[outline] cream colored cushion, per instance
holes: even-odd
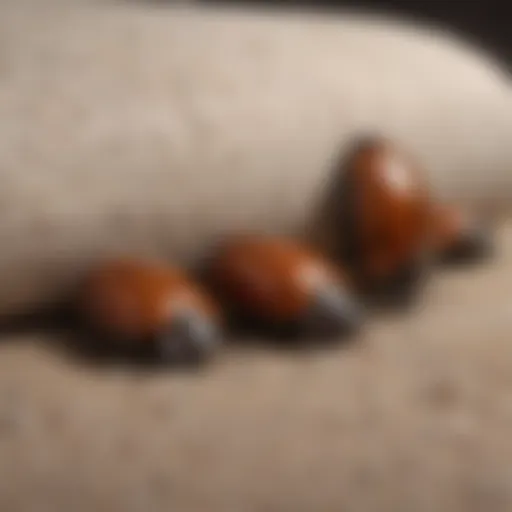
[[[46,303],[63,295],[94,259],[120,252],[161,255],[192,264],[218,235],[233,229],[258,229],[290,234],[303,232],[320,200],[333,157],[357,134],[378,130],[397,139],[423,158],[436,189],[446,196],[481,204],[506,203],[512,196],[512,94],[508,78],[490,61],[447,36],[386,21],[340,14],[336,17],[255,13],[198,7],[168,7],[129,3],[30,3],[24,0],[0,5],[0,282],[0,314],[23,311]]]

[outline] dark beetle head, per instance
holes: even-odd
[[[478,262],[493,254],[492,232],[488,226],[461,209],[444,205],[440,205],[435,209],[433,222],[434,230],[434,243],[438,259],[443,263],[455,264],[460,263],[471,263]]]
[[[157,332],[153,341],[154,345],[154,353],[159,361],[166,364],[183,365],[196,365],[211,358],[218,347],[220,339],[218,326],[209,317],[197,312],[192,311],[187,314],[178,315],[170,320],[167,326]]]

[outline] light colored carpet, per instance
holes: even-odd
[[[264,349],[231,348],[201,375],[137,374],[132,371],[86,367],[68,359],[45,343],[43,334],[13,336],[0,347],[0,511],[5,512],[133,512],[188,512],[415,511],[508,511],[512,509],[512,353],[510,335],[512,331],[512,222],[499,229],[499,253],[495,260],[477,268],[442,271],[432,282],[423,305],[415,315],[372,319],[365,334],[350,347],[309,354],[277,353]]]

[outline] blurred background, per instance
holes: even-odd
[[[350,8],[363,9],[410,17],[432,22],[462,33],[465,37],[482,46],[500,58],[506,61],[508,67],[512,67],[512,33],[510,29],[512,19],[510,3],[506,0],[471,0],[467,1],[447,0],[295,0],[291,1],[281,0],[238,0],[226,1],[204,0],[204,3],[219,4],[246,4],[250,5],[269,4],[284,6],[298,6],[312,8],[324,7],[335,8]]]

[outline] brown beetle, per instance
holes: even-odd
[[[359,141],[337,169],[335,179],[339,180],[337,188],[339,192],[335,214],[339,245],[336,249],[337,255],[344,267],[353,275],[358,286],[365,292],[384,292],[404,301],[414,298],[414,293],[424,274],[426,256],[428,252],[431,218],[431,201],[430,192],[420,169],[410,156],[386,139],[377,137],[369,137]]]
[[[436,255],[441,262],[454,263],[469,263],[479,261],[492,253],[492,243],[490,231],[472,215],[460,208],[443,204],[437,204],[433,212],[433,239]]]
[[[170,363],[197,362],[212,354],[218,342],[219,314],[213,301],[180,270],[159,262],[151,262],[132,259],[116,259],[107,262],[94,269],[86,279],[79,298],[79,311],[87,325],[110,341],[118,348],[123,347],[138,354],[150,354]]]
[[[346,282],[338,270],[326,262],[324,258],[310,250],[289,240],[268,236],[247,236],[233,236],[223,244],[210,261],[208,278],[224,303],[238,317],[252,324],[282,334],[291,334],[295,336],[318,336],[326,339],[345,332],[352,332],[360,326],[362,313],[348,291]]]

